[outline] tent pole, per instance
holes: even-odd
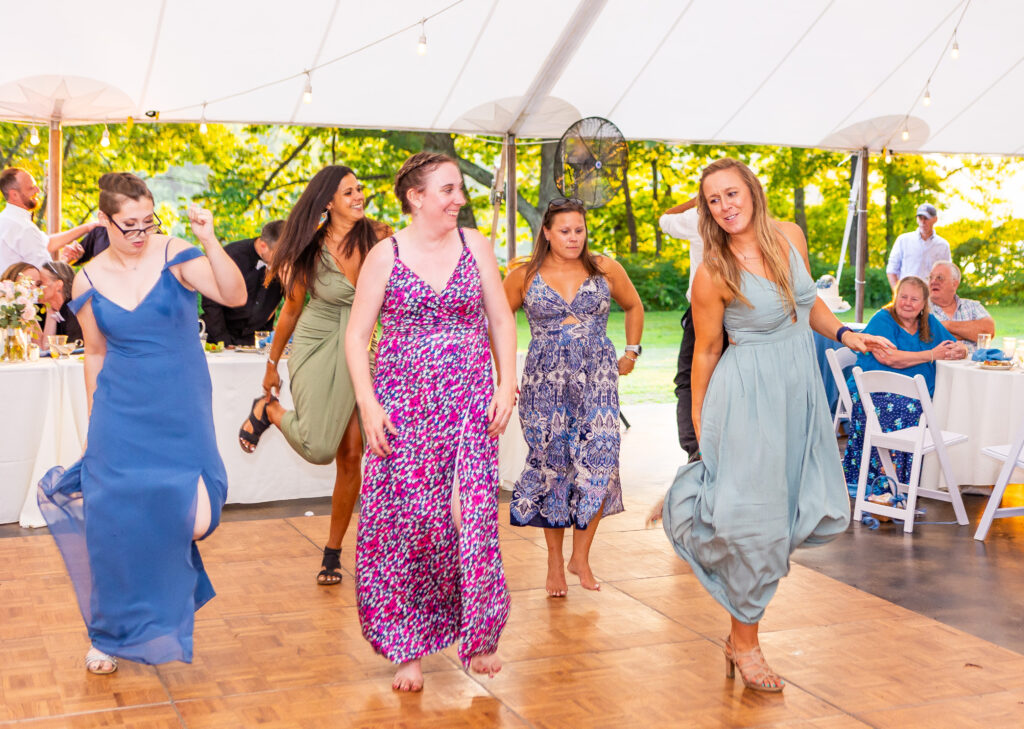
[[[492,248],[494,248],[496,243],[497,230],[500,214],[500,210],[504,194],[503,188],[505,180],[505,174],[507,154],[507,138],[503,143],[500,155],[498,168],[493,181],[491,195],[493,209],[490,238]]]
[[[507,152],[507,172],[506,203],[507,225],[507,258],[509,262],[516,257],[516,232],[517,210],[516,165],[516,147],[515,143],[516,135],[508,132],[506,136]]]
[[[47,231],[50,235],[61,232],[62,163],[62,153],[63,147],[60,120],[52,119],[49,123],[48,179],[46,219],[47,217]]]
[[[863,322],[867,253],[867,217],[869,152],[867,148],[863,148],[860,152],[859,182],[860,186],[858,213],[858,235],[856,269],[855,282],[856,286],[855,307],[855,320],[859,323]]]

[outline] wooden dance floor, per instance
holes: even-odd
[[[628,497],[627,512],[601,524],[591,561],[604,589],[587,593],[571,580],[568,599],[547,599],[544,590],[545,551],[540,531],[502,528],[505,567],[512,593],[512,614],[501,645],[505,668],[494,680],[465,674],[451,649],[425,660],[425,690],[420,694],[397,694],[390,687],[392,665],[374,654],[360,634],[353,585],[354,527],[342,553],[346,580],[339,589],[314,585],[319,546],[327,530],[326,516],[227,522],[203,546],[203,555],[219,596],[197,614],[194,663],[153,667],[124,662],[113,677],[89,676],[82,665],[87,642],[69,580],[50,536],[0,538],[0,724],[37,729],[115,727],[143,729],[257,727],[271,729],[361,727],[800,727],[823,729],[866,727],[1024,727],[1024,657],[794,564],[763,622],[762,642],[768,658],[790,684],[783,695],[757,694],[726,678],[719,641],[728,629],[724,614],[670,550],[662,530],[643,530],[642,518],[651,494]]]

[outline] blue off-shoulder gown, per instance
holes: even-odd
[[[741,289],[751,306],[735,300],[726,307],[723,321],[731,342],[713,371],[701,409],[701,460],[681,467],[667,494],[663,508],[664,528],[677,553],[686,560],[709,593],[741,622],[751,624],[760,621],[780,579],[789,572],[789,556],[796,547],[825,544],[844,532],[850,521],[850,505],[809,325],[809,316],[817,291],[800,255],[790,247],[789,268],[797,315],[794,321],[776,286],[767,279],[743,271]]]
[[[147,664],[192,660],[194,611],[215,595],[193,538],[198,483],[201,476],[210,496],[212,519],[207,535],[217,527],[227,491],[226,472],[216,446],[212,413],[210,377],[198,332],[196,296],[179,282],[169,269],[203,254],[192,246],[167,261],[155,286],[132,311],[123,308],[92,287],[71,303],[76,312],[90,300],[97,325],[106,338],[107,350],[94,395],[85,454],[65,472],[60,466],[50,470],[39,483],[38,502],[67,566],[93,646],[106,653]]]

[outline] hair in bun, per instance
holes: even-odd
[[[102,175],[97,182],[100,190],[99,209],[109,217],[119,212],[126,199],[139,200],[146,197],[153,203],[154,198],[143,180],[137,176],[127,172],[113,172]]]
[[[455,160],[448,155],[430,152],[420,152],[408,158],[397,173],[395,180],[395,194],[401,204],[402,212],[407,214],[411,213],[411,208],[406,195],[410,189],[420,190],[424,189],[427,176],[442,164],[458,164]]]

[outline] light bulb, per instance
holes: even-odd
[[[910,137],[909,129],[905,127],[901,133],[901,137],[903,141],[908,141]]]
[[[203,135],[207,133],[208,129],[207,125],[205,121],[201,121],[199,125],[199,133]]]
[[[955,36],[954,37],[953,43],[951,51],[951,56],[954,61],[958,59],[960,55],[960,51],[959,48],[958,43]]]
[[[33,125],[30,137],[30,143],[32,146],[39,145],[40,139],[37,128]]]
[[[105,125],[100,142],[101,146],[106,147],[110,146],[110,138],[109,131]]]
[[[425,19],[421,21],[421,33],[418,40],[417,49],[418,55],[425,56],[427,52],[427,41],[425,33]]]
[[[924,106],[930,106],[932,99],[931,100],[930,89],[926,87],[922,102]]]
[[[303,102],[307,104],[311,103],[313,98],[312,94],[311,79],[310,75],[307,71],[306,75],[307,79],[305,87],[303,94]]]

